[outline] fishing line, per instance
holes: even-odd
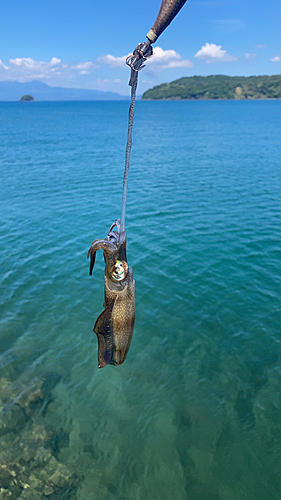
[[[126,207],[128,188],[128,179],[130,163],[131,152],[132,146],[132,134],[134,119],[134,112],[136,95],[136,91],[138,80],[138,72],[134,72],[134,78],[132,82],[131,91],[131,101],[129,111],[129,117],[128,128],[126,149],[125,158],[125,168],[123,180],[122,208],[121,209],[121,221],[120,240],[123,241],[125,237],[125,227]]]
[[[128,179],[132,142],[132,133],[134,118],[134,112],[136,93],[138,78],[138,71],[145,67],[144,62],[153,55],[153,50],[151,44],[155,42],[161,34],[171,22],[176,15],[186,2],[186,0],[162,0],[161,6],[155,22],[152,28],[147,35],[147,41],[142,43],[138,44],[133,53],[126,58],[126,64],[131,67],[131,78],[129,84],[131,87],[131,102],[129,112],[129,119],[127,141],[125,159],[125,169],[123,181],[123,189],[121,215],[120,242],[123,242],[126,236],[125,231],[125,225],[126,207],[128,188]]]

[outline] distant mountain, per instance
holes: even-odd
[[[6,81],[0,82],[0,101],[19,101],[23,95],[31,94],[34,97],[35,101],[75,101],[98,100],[128,100],[129,97],[122,96],[117,93],[75,88],[52,87],[40,81],[34,81],[22,83],[15,81]]]
[[[211,75],[206,77],[198,76],[188,77],[184,77],[169,83],[164,83],[154,87],[143,94],[142,99],[174,100],[187,99],[191,100],[228,99],[242,100],[249,99],[281,99],[281,75],[240,77],[236,76],[232,77],[224,75]]]

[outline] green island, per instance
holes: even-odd
[[[228,99],[242,100],[249,99],[281,99],[281,75],[265,76],[254,76],[246,77],[219,75],[211,75],[205,77],[201,76],[185,77],[175,80],[169,83],[164,83],[146,91],[141,98],[144,100],[179,100],[183,99],[192,100],[205,100]]]
[[[23,95],[20,100],[20,102],[34,102],[35,100],[33,96],[31,95]]]

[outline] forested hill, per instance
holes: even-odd
[[[281,75],[266,76],[233,77],[222,75],[213,75],[205,77],[200,76],[186,77],[175,80],[170,83],[164,83],[146,91],[143,95],[141,99],[174,99],[178,100],[183,99],[200,100],[217,99],[272,99],[281,98]]]

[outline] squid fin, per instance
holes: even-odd
[[[96,334],[98,338],[98,360],[99,368],[102,368],[108,364],[112,362],[114,351],[114,347],[112,327],[112,312],[115,300],[113,300],[100,315],[97,319],[93,330]]]

